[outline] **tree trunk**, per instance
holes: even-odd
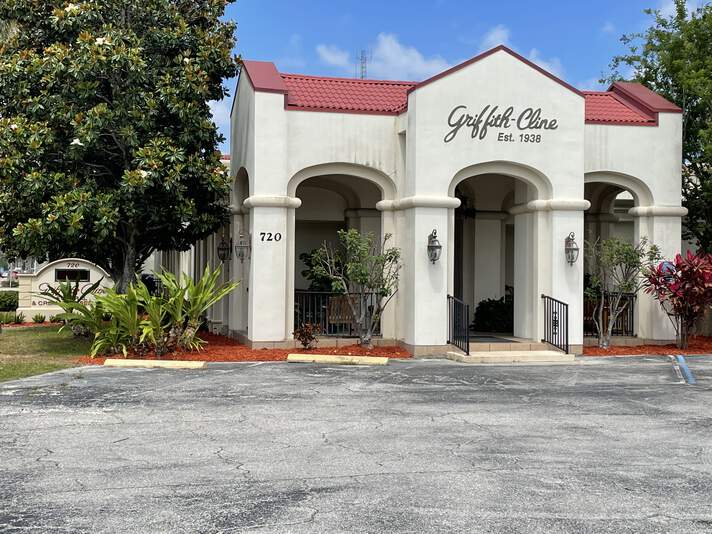
[[[679,327],[678,332],[677,347],[681,349],[687,349],[689,345],[689,332],[690,328],[685,320],[679,319]]]
[[[129,285],[136,282],[136,265],[137,253],[135,240],[135,236],[132,234],[127,240],[127,242],[124,248],[124,253],[121,266],[117,266],[118,276],[114,281],[117,292],[121,294],[125,294]]]
[[[596,311],[597,311],[597,317],[596,324],[598,331],[598,344],[600,348],[608,348],[610,343],[610,339],[606,339],[604,331],[603,317],[606,300],[605,292],[601,290],[600,295],[600,301]]]

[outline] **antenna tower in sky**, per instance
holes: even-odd
[[[368,65],[372,59],[372,54],[366,50],[362,49],[360,52],[358,69],[357,76],[363,79],[367,79],[368,69]]]

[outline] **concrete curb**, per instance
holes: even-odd
[[[327,364],[350,365],[388,365],[389,358],[385,357],[358,356],[336,355],[301,354],[289,354],[286,361],[293,363],[316,363]]]
[[[128,367],[147,368],[185,369],[205,369],[208,363],[204,361],[183,361],[161,360],[149,360],[127,359],[106,359],[104,365],[109,367],[130,368]]]

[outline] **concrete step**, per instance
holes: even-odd
[[[469,344],[470,348],[470,352],[488,352],[511,351],[544,351],[549,349],[549,345],[545,343],[532,341],[530,342],[513,342],[512,343],[500,342],[489,343],[481,342],[472,342]]]
[[[549,350],[526,350],[522,351],[475,352],[473,352],[468,355],[461,353],[452,351],[447,353],[447,358],[454,361],[465,363],[524,363],[547,362],[565,362],[574,361],[575,356],[572,354],[565,354],[561,352]]]

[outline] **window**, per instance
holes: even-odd
[[[85,269],[55,269],[55,281],[60,282],[90,282],[90,274],[89,270]]]

